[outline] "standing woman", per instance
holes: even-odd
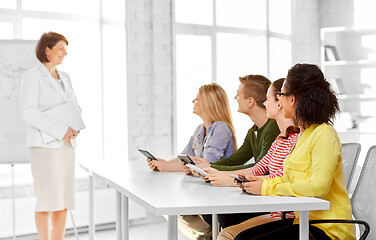
[[[309,212],[309,220],[328,219],[352,219],[351,206],[346,187],[343,169],[341,143],[337,133],[331,124],[336,112],[339,108],[337,99],[321,71],[316,65],[306,64],[296,64],[289,71],[281,91],[277,95],[287,118],[295,118],[302,134],[298,140],[294,148],[284,161],[283,177],[269,178],[249,177],[250,182],[243,184],[243,188],[248,192],[256,195],[310,197],[316,197],[330,202],[330,210],[318,210]],[[240,233],[234,240],[248,239],[299,239],[299,213],[295,213],[296,219],[279,220],[250,228]],[[333,239],[355,239],[354,228],[351,224],[338,224],[328,223],[310,226],[309,230],[315,239],[326,240]]]
[[[75,161],[75,142],[74,140],[78,133],[67,125],[48,117],[43,111],[50,109],[67,102],[74,102],[78,108],[77,100],[71,85],[71,81],[68,74],[57,70],[56,66],[62,63],[67,54],[66,50],[68,42],[64,36],[54,32],[43,33],[37,44],[36,49],[36,55],[40,63],[33,68],[25,72],[22,79],[21,92],[21,115],[28,125],[26,145],[28,148],[34,184],[36,199],[35,220],[38,233],[40,240],[62,240],[64,237],[67,209],[73,209],[75,206],[75,192],[74,183]],[[50,214],[52,221],[52,239],[50,235],[49,220]]]

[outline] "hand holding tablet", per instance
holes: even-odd
[[[235,175],[229,174],[229,176],[234,178],[234,179],[240,183],[245,182],[250,182],[248,180],[242,177]]]
[[[178,158],[182,161],[185,163],[183,164],[189,164],[196,165],[194,161],[187,155],[185,154],[178,154]]]
[[[201,169],[196,166],[195,166],[191,164],[186,164],[186,166],[190,168],[192,170],[200,174],[201,176],[206,177],[206,175],[209,173],[207,173]]]
[[[156,160],[157,160],[151,153],[145,150],[139,149],[137,150],[142,153],[146,158],[147,156],[147,159]]]

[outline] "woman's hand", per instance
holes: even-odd
[[[148,163],[148,165],[152,171],[159,171],[156,165],[155,166],[153,162],[158,160],[147,159]]]
[[[216,169],[211,167],[206,167],[208,168],[201,169],[210,174],[211,173],[216,173],[220,171]]]
[[[64,141],[66,141],[76,137],[79,133],[74,130],[73,129],[69,127],[64,137],[63,138]]]
[[[180,163],[182,166],[186,175],[192,175],[191,169],[188,167],[187,167],[185,163],[181,161]]]
[[[243,182],[242,185],[242,189],[248,193],[255,195],[261,195],[262,186],[264,179],[264,178],[256,176],[252,176],[248,175],[246,176],[239,174],[239,176],[244,178],[248,180],[250,182]]]
[[[210,164],[206,159],[199,157],[190,156],[190,157],[196,164],[196,166],[202,169],[209,167],[210,167]]]
[[[228,187],[237,186],[232,177],[228,176],[228,173],[226,172],[214,172],[216,173],[212,173],[208,174],[205,178],[210,181],[210,182],[213,186],[222,187]]]
[[[155,160],[151,161],[151,164],[153,168],[155,167],[159,170],[157,171],[164,172],[171,171],[170,166],[170,162],[167,161],[163,159],[159,158],[156,159],[158,160]]]

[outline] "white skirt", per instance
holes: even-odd
[[[32,173],[34,181],[34,186],[36,198],[36,212],[49,212],[60,211],[66,209],[75,209],[75,186],[74,182],[75,178],[74,176],[75,172],[75,149],[69,144],[64,144],[63,148],[52,148],[30,147],[29,151]]]

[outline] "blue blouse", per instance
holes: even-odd
[[[232,133],[230,128],[225,122],[217,121],[212,123],[208,129],[208,133],[204,138],[205,132],[205,127],[202,123],[197,127],[194,133],[191,137],[189,142],[183,151],[183,154],[186,154],[198,157],[204,158],[210,162],[216,161],[222,158],[226,158],[230,156],[234,153],[234,142],[232,137]]]

